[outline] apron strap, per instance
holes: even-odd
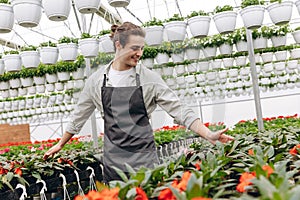
[[[136,74],[136,85],[139,86],[140,86],[140,76],[137,72]],[[107,77],[106,79],[107,75],[105,74],[104,73],[103,84],[104,88],[106,85],[106,81]]]

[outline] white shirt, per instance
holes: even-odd
[[[126,87],[131,86],[128,82],[127,80],[133,75],[133,76],[135,75],[135,71],[134,68],[131,68],[127,70],[120,71],[116,70],[111,67],[108,73],[108,78],[110,82],[113,87]]]

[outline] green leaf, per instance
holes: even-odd
[[[124,182],[128,182],[128,179],[126,175],[123,171],[118,168],[114,166],[112,166],[112,167],[121,178]]]

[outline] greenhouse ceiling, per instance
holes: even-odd
[[[6,46],[10,47],[32,45],[37,46],[41,43],[49,41],[57,42],[58,39],[65,36],[80,38],[82,32],[88,32],[92,35],[97,35],[102,29],[109,29],[111,24],[115,24],[116,20],[125,21],[130,21],[136,24],[140,25],[154,17],[163,20],[173,16],[175,14],[186,16],[192,12],[202,10],[206,12],[212,12],[216,6],[232,5],[237,10],[238,10],[242,0],[212,0],[208,1],[202,0],[131,0],[129,5],[126,7],[113,7],[108,4],[107,0],[101,0],[101,7],[97,14],[80,14],[76,8],[71,8],[71,11],[67,20],[58,22],[49,20],[43,11],[39,25],[32,28],[26,28],[19,25],[15,22],[12,32],[6,33],[0,33],[0,53],[10,49]],[[209,35],[217,33],[214,23],[211,24]],[[300,19],[295,5],[292,19]],[[237,19],[236,28],[243,26],[242,20],[239,16]],[[268,24],[270,20],[267,12],[265,12],[264,24]]]

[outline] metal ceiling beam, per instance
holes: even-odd
[[[0,44],[7,47],[14,49],[17,49],[21,47],[21,45],[17,44],[7,40],[0,38]]]
[[[108,23],[113,24],[122,24],[123,22],[123,20],[117,15],[113,13],[102,4],[101,5],[97,12],[95,13],[107,21]]]

